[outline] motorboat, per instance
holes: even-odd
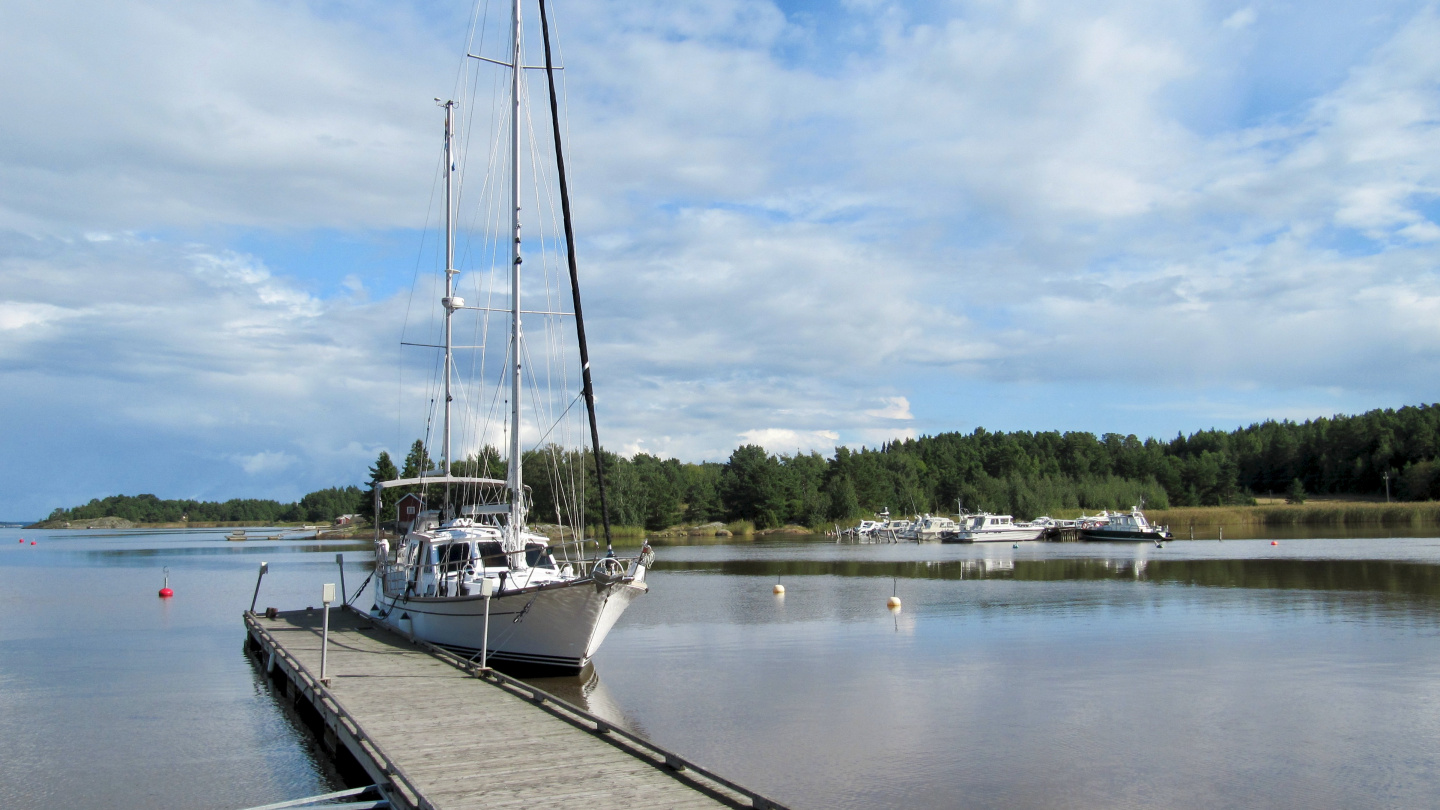
[[[941,538],[942,542],[955,543],[1000,542],[1020,542],[1037,540],[1046,532],[1047,524],[1031,522],[1015,522],[1012,515],[1001,515],[986,513],[964,515],[958,527]]]
[[[1095,518],[1082,518],[1080,522],[1080,535],[1082,540],[1105,542],[1162,542],[1173,539],[1168,527],[1151,525],[1137,506],[1128,513],[1118,512],[1105,512]]]
[[[956,522],[951,518],[944,516],[925,514],[917,519],[909,529],[907,539],[912,539],[918,542],[940,540],[945,533],[953,532],[958,528]]]

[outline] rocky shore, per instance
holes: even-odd
[[[126,519],[115,517],[103,517],[90,519],[69,521],[57,520],[43,521],[24,527],[28,529],[126,529],[135,528],[136,524]]]

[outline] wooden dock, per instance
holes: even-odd
[[[303,717],[309,717],[328,751],[353,758],[395,808],[419,810],[464,810],[468,808],[567,808],[643,810],[647,808],[783,807],[777,803],[712,773],[582,709],[500,673],[480,670],[478,665],[422,642],[412,642],[378,625],[353,608],[331,608],[327,670],[329,685],[321,684],[321,609],[261,615],[246,612],[247,649]]]
[[[1046,529],[1043,539],[1049,542],[1081,542],[1081,538],[1080,529],[1072,526],[1063,527],[1057,526],[1053,526]]]

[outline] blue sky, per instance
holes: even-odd
[[[950,430],[1082,430],[1154,436],[1435,401],[1440,357],[1440,14],[1431,2],[1052,2],[553,2],[565,74],[579,253],[607,446],[717,460],[746,440],[786,453]],[[0,369],[4,421],[0,518],[31,518],[105,494],[151,492],[164,497],[295,497],[318,487],[357,482],[380,449],[400,450],[425,429],[428,361],[398,343],[424,331],[437,243],[438,96],[477,100],[467,126],[466,178],[482,177],[488,96],[465,82],[468,3],[20,2],[0,14]],[[478,193],[460,213],[471,224],[484,209]]]

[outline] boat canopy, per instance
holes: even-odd
[[[508,486],[508,481],[484,478],[446,476],[434,476],[432,477],[424,477],[392,480],[383,482],[378,482],[378,486],[382,489],[402,486],[464,484],[479,484],[503,487]]]

